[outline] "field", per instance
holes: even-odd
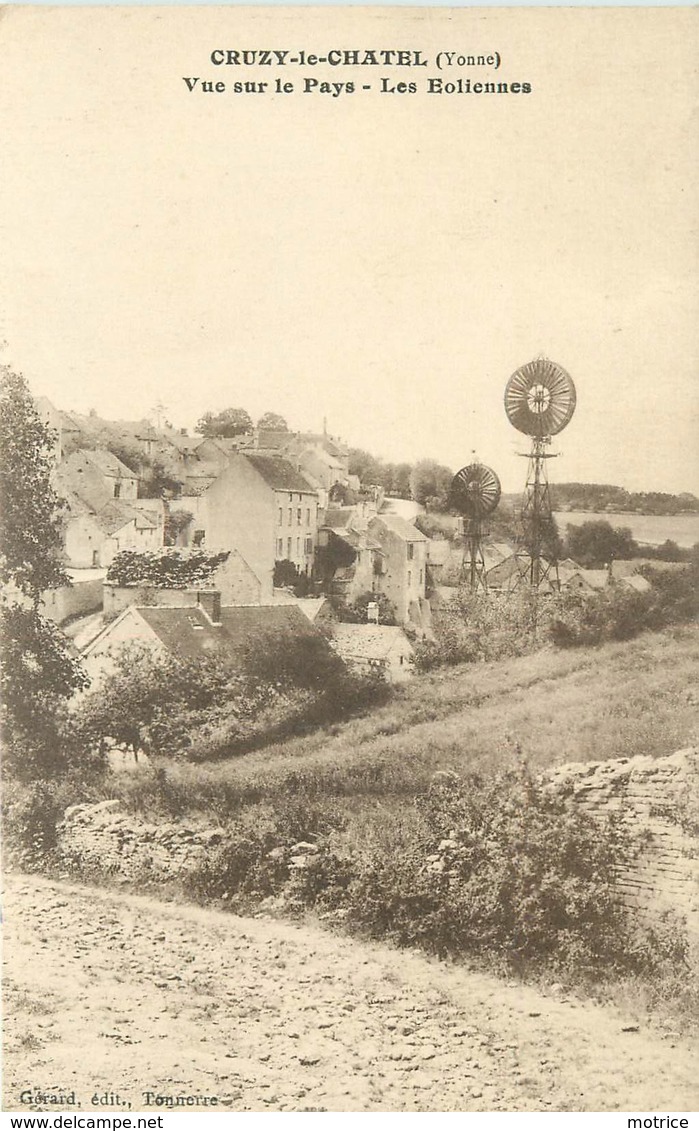
[[[547,647],[532,655],[500,662],[460,666],[417,677],[384,706],[360,717],[225,762],[193,765],[182,762],[165,762],[168,790],[160,801],[178,812],[215,810],[220,817],[263,801],[266,807],[294,795],[320,801],[332,801],[356,815],[364,806],[401,806],[425,790],[436,771],[491,773],[512,765],[522,754],[534,770],[568,762],[646,755],[661,756],[697,740],[699,729],[698,697],[694,691],[699,655],[699,626],[683,626],[596,648],[564,651]],[[155,798],[143,783],[112,782],[132,808],[152,806]]]

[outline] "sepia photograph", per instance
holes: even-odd
[[[465,1113],[472,1121],[496,1113],[625,1113],[618,1127],[685,1128],[699,1105],[699,478],[698,38],[696,8],[29,6],[0,7],[0,570],[3,886],[2,1106],[13,1127],[147,1129],[221,1113]]]

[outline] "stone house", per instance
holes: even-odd
[[[161,500],[136,500],[129,502],[115,499],[96,509],[90,507],[78,496],[72,495],[67,499],[63,525],[63,547],[66,563],[73,568],[107,568],[116,555],[123,550],[154,551],[163,546],[163,509]]]
[[[372,624],[357,624],[335,623],[331,629],[331,643],[345,663],[361,672],[374,671],[381,674],[391,683],[405,682],[414,674],[414,649],[401,627]]]
[[[127,646],[141,646],[161,655],[171,654],[185,658],[203,658],[217,654],[243,672],[250,657],[266,652],[273,654],[281,652],[295,642],[307,641],[315,648],[328,648],[324,637],[297,607],[286,605],[272,605],[252,607],[222,607],[219,593],[208,591],[200,593],[196,606],[180,607],[129,606],[85,647],[81,659],[93,687],[113,671],[118,653]]]
[[[180,544],[205,545],[208,550],[237,549],[260,581],[263,602],[272,598],[275,561],[290,560],[303,574],[312,574],[318,533],[319,509],[318,491],[289,461],[279,456],[262,454],[249,449],[244,452],[231,451],[213,478],[205,475],[196,491],[190,486],[191,493],[169,503],[170,511],[184,510],[193,515],[188,531],[180,538]]]
[[[397,515],[387,514],[374,516],[368,523],[368,534],[380,545],[381,555],[376,591],[383,593],[394,606],[399,623],[422,629],[427,607],[426,594],[427,546],[429,540],[416,526]]]
[[[365,592],[377,592],[379,588],[382,554],[381,544],[368,533],[368,521],[359,507],[328,507],[318,533],[317,571],[325,591],[350,603]]]

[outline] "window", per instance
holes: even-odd
[[[298,506],[297,511],[297,525],[301,526],[302,522],[302,508]]]
[[[311,521],[311,509],[307,507],[306,516],[306,523],[307,527],[310,527]]]
[[[277,558],[281,560],[283,556],[283,539],[279,538],[277,541]]]
[[[422,567],[419,572],[419,584],[422,585],[423,583],[423,572]]]
[[[278,518],[278,522],[280,526],[283,525],[283,508],[279,506]]]
[[[293,492],[289,492],[289,502],[293,502]]]
[[[118,482],[114,484],[114,498],[119,498],[121,494],[121,484]]]
[[[313,552],[313,541],[312,537],[306,537],[305,540],[304,551],[306,555],[311,555]]]
[[[291,507],[289,507],[288,510],[288,525],[292,525],[293,511]]]
[[[205,536],[205,531],[201,529],[194,531],[193,538],[193,546],[200,546],[203,544]]]
[[[290,560],[292,556],[292,539],[288,537],[287,542],[287,558]]]
[[[414,544],[410,541],[407,545],[407,556],[408,560],[412,560],[414,556]]]
[[[412,583],[412,574],[410,570],[409,570],[407,575],[407,579],[408,587],[410,587]]]
[[[99,554],[98,550],[92,550],[92,566],[99,566]]]
[[[296,544],[296,552],[297,558],[300,557],[301,553],[301,539],[297,537]]]

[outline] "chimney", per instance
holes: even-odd
[[[221,591],[213,590],[208,591],[199,591],[197,598],[197,605],[201,610],[209,622],[214,626],[221,626],[222,622],[221,617]]]

